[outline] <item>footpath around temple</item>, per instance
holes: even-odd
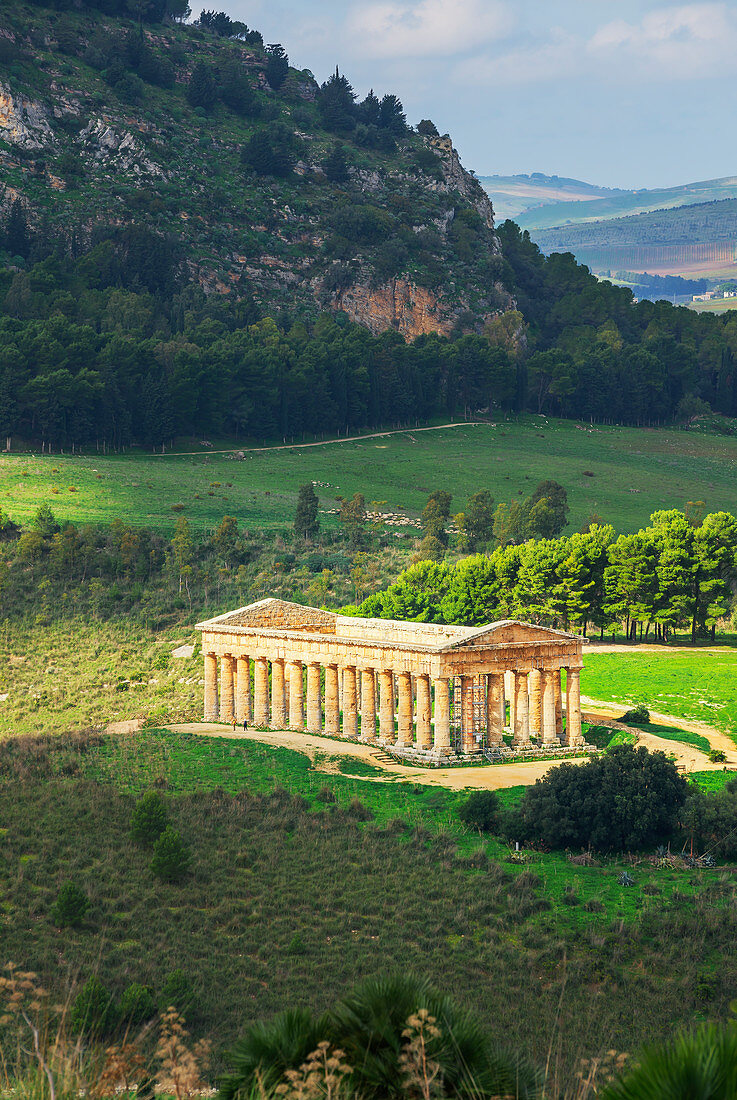
[[[486,757],[490,760],[579,752],[585,747],[581,725],[580,680],[583,637],[510,619],[475,627],[352,617],[269,598],[198,624],[204,660],[204,720],[244,723],[258,727],[304,731],[384,746],[394,756],[430,763],[461,763]],[[565,671],[565,706],[560,672]]]

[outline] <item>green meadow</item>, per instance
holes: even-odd
[[[638,530],[659,507],[682,507],[689,500],[702,500],[708,510],[737,510],[737,438],[712,434],[604,426],[527,416],[517,420],[393,434],[350,442],[248,451],[243,459],[204,451],[182,457],[136,453],[121,455],[3,455],[0,459],[0,506],[17,521],[28,521],[41,501],[49,501],[57,517],[80,522],[108,522],[116,518],[170,532],[180,514],[199,530],[213,529],[225,513],[235,515],[246,529],[285,527],[292,522],[298,486],[315,480],[322,510],[337,509],[336,497],[362,492],[367,502],[380,501],[382,510],[418,516],[430,492],[439,488],[451,491],[454,509],[461,510],[469,494],[481,488],[489,489],[497,502],[528,494],[542,479],[555,478],[568,489],[571,531],[579,528],[593,512],[620,531]],[[337,523],[335,516],[323,515],[323,524]],[[191,444],[181,443],[181,449],[194,450]]]
[[[641,702],[661,713],[708,723],[737,739],[737,649],[697,649],[692,652],[665,652],[629,651],[623,646],[620,652],[584,654],[584,668],[581,681],[583,694],[590,698],[618,702],[625,707]]]

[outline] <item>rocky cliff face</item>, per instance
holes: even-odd
[[[264,81],[264,55],[218,38],[170,26],[144,32],[149,53],[174,71],[174,84],[154,89],[129,70],[116,86],[94,58],[104,40],[117,43],[113,59],[123,58],[129,29],[104,16],[63,14],[65,50],[60,55],[43,9],[27,9],[7,0],[0,9],[0,35],[12,41],[34,73],[27,83],[14,72],[0,80],[0,207],[20,198],[32,225],[43,217],[51,232],[78,242],[109,226],[135,222],[176,241],[185,269],[207,293],[238,296],[246,289],[267,313],[341,311],[376,334],[392,328],[408,339],[432,332],[479,331],[488,318],[510,305],[497,280],[501,263],[491,201],[472,175],[464,169],[448,135],[425,138],[411,130],[381,147],[327,131],[318,107],[319,87],[309,72],[291,72],[281,94]],[[241,66],[258,108],[252,115],[229,112],[221,102],[209,110],[191,108],[184,93],[196,65],[211,64],[219,82],[223,63]],[[275,119],[293,134],[299,153],[293,174],[273,176],[244,168],[240,152],[257,131],[268,132]],[[328,165],[337,144],[344,148],[347,169],[338,180]],[[17,6],[11,28],[2,26],[4,4]]]
[[[332,308],[343,311],[354,321],[363,324],[376,336],[389,328],[398,331],[407,339],[430,333],[449,334],[453,327],[454,321],[453,311],[446,309],[436,295],[427,288],[416,285],[404,278],[397,278],[375,288],[365,285],[356,284],[335,296]]]
[[[22,94],[14,94],[7,84],[0,83],[0,137],[11,144],[25,150],[39,150],[54,144],[54,134],[43,106]]]

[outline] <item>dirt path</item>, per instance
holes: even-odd
[[[728,736],[707,723],[697,720],[691,720],[650,710],[650,716],[653,723],[673,726],[698,734],[706,738],[713,749],[719,749],[725,753],[729,765],[737,764],[737,747]],[[689,770],[722,770],[724,765],[710,762],[705,754],[693,746],[659,737],[643,731],[635,730],[641,743],[652,749],[658,749],[675,754],[679,763],[684,763]],[[590,718],[615,718],[627,709],[626,705],[614,703],[582,697],[581,702],[587,709],[586,715]]]
[[[209,449],[193,452],[170,452],[161,454],[153,454],[149,457],[177,457],[241,453],[245,454],[287,450],[299,450],[310,447],[319,447],[338,443],[355,442],[386,437],[401,434],[413,435],[419,432],[435,431],[445,429],[473,426],[477,426],[487,423],[486,421],[463,421],[419,428],[399,429],[349,437],[339,437],[320,441],[284,444],[280,445],[248,448],[244,447],[235,447],[224,450],[215,450]]]
[[[374,777],[339,773],[345,777],[370,782],[402,781],[457,790],[474,789],[501,789],[517,785],[532,785],[561,761],[537,761],[480,767],[422,768],[382,759],[379,747],[341,741],[312,734],[289,731],[244,731],[218,723],[187,723],[168,726],[172,731],[250,741],[288,748],[305,754],[314,762],[318,754],[324,754],[328,759],[316,769],[327,774],[336,772],[335,756],[352,757],[373,765],[386,774]],[[677,763],[683,765],[687,772],[695,771],[722,770],[725,765],[710,762],[706,754],[693,746],[664,738],[633,728],[639,742],[651,750],[659,750],[673,755]],[[737,766],[737,748],[726,735],[703,722],[684,719],[651,711],[651,718],[657,723],[678,727],[705,736],[712,746],[725,752],[728,764]],[[623,709],[621,705],[582,697],[582,704],[586,706],[585,720],[616,719]],[[580,763],[587,758],[579,757],[573,762]]]
[[[347,775],[341,771],[342,776],[370,782],[393,780],[443,787],[454,790],[477,789],[500,789],[518,785],[531,785],[558,764],[558,760],[480,767],[420,768],[377,759],[375,754],[380,751],[376,746],[343,742],[311,734],[301,734],[290,731],[233,731],[231,727],[215,723],[190,723],[167,726],[173,731],[241,740],[247,740],[288,748],[301,752],[314,761],[316,754],[320,752],[333,757],[340,755],[358,758],[384,771],[387,775],[374,777]],[[325,773],[334,772],[334,767],[326,760]],[[573,761],[580,764],[587,758],[581,757]]]

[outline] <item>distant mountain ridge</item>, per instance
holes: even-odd
[[[529,176],[483,176],[478,179],[493,201],[498,220],[511,217],[523,228],[531,231],[631,215],[695,204],[737,198],[737,175],[685,184],[667,188],[626,190],[602,187],[567,178],[535,173]]]

